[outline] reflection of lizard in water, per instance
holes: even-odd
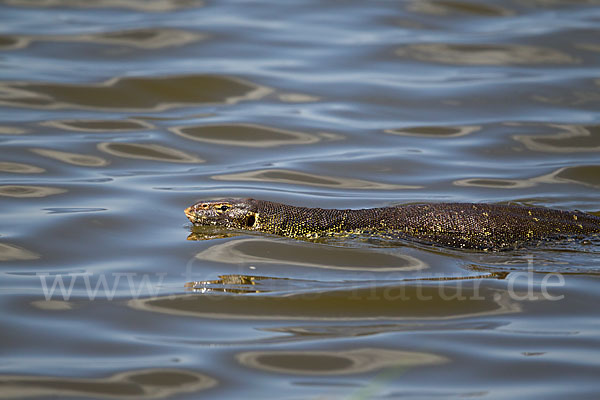
[[[600,233],[600,217],[578,211],[563,211],[549,208],[486,204],[462,203],[436,203],[354,210],[348,209],[343,210],[300,207],[267,201],[251,199],[225,199],[198,202],[185,210],[186,215],[193,224],[257,231],[297,238],[310,238],[356,234],[376,235],[385,238],[411,240],[450,247],[484,250],[501,250],[513,248],[528,242],[577,236],[587,236]]]
[[[275,277],[242,275],[234,274],[232,275],[220,275],[217,280],[187,282],[184,286],[189,290],[194,292],[209,293],[223,292],[224,293],[266,293],[276,291],[279,289],[289,290],[294,284],[299,285],[297,290],[308,289],[312,289],[313,285],[323,285],[323,282]],[[398,283],[427,282],[441,282],[460,281],[484,279],[495,279],[502,280],[506,278],[509,273],[501,271],[499,272],[493,272],[477,275],[406,278],[399,280]],[[374,285],[378,281],[373,281]],[[284,283],[288,283],[287,287]]]

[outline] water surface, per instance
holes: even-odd
[[[598,212],[600,182],[600,83],[600,2],[548,0],[446,1],[277,1],[111,0],[89,1],[1,0],[0,5],[0,302],[2,308],[0,397],[119,398],[299,398],[442,398],[528,399],[598,398],[600,243],[596,240],[542,244],[500,253],[461,251],[411,243],[386,244],[376,240],[301,241],[258,234],[195,235],[182,210],[197,200],[224,197],[254,197],[306,206],[356,208],[431,201],[457,201],[511,203]]]

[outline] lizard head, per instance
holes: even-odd
[[[255,210],[253,199],[223,199],[219,200],[201,201],[189,207],[184,210],[185,214],[192,223],[196,225],[210,225],[241,229],[250,229],[255,225],[257,217]]]

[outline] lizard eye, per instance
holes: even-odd
[[[230,206],[224,205],[222,205],[220,208],[221,211],[225,211],[230,208],[228,207]]]

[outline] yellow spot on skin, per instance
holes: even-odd
[[[532,213],[529,209],[528,213],[531,217]]]
[[[538,220],[539,222],[539,218],[534,217],[533,220],[537,222]]]
[[[575,220],[579,219],[577,217],[577,215],[573,215],[574,220]]]

